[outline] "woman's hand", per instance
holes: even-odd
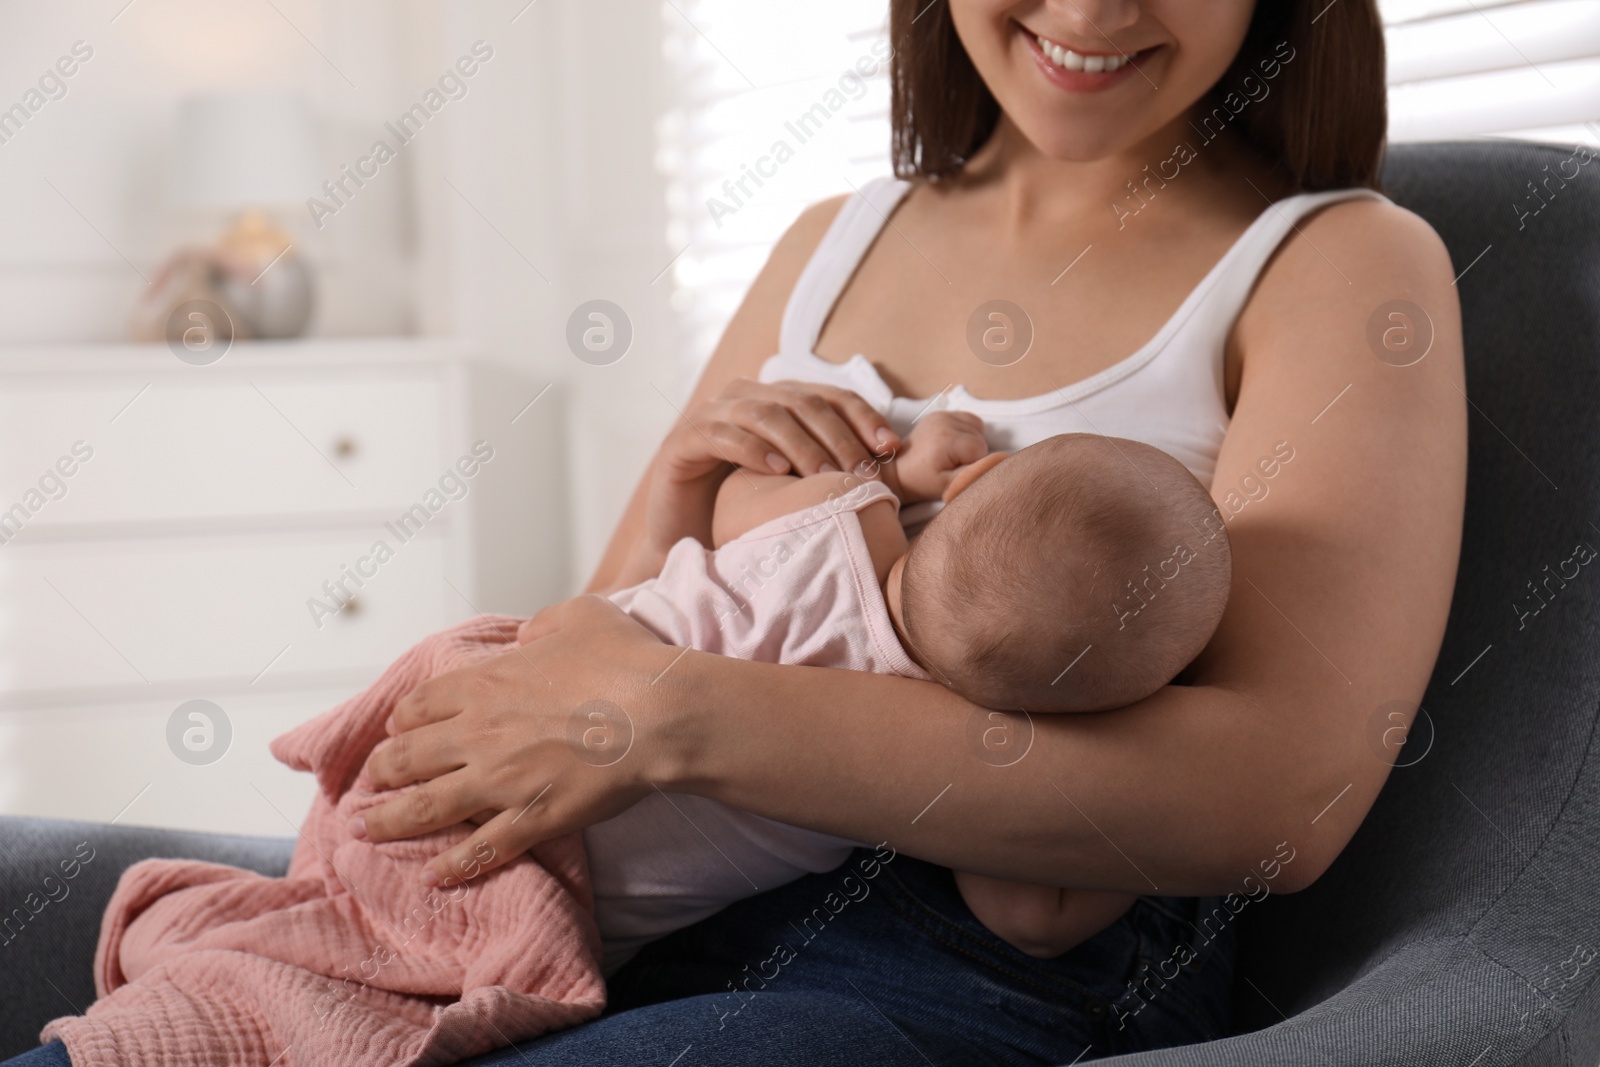
[[[608,588],[629,586],[658,574],[672,546],[687,536],[709,547],[713,544],[713,515],[719,487],[736,466],[759,472],[812,474],[827,470],[857,470],[873,459],[873,451],[888,456],[900,441],[883,416],[857,394],[836,388],[797,382],[761,383],[742,378],[731,381],[720,395],[690,405],[666,437],[650,475],[643,530]]]
[[[660,452],[660,472],[674,481],[690,482],[730,465],[779,474],[809,475],[829,470],[852,471],[860,464],[899,446],[900,440],[884,416],[854,392],[830,386],[791,381],[765,383],[737,377],[716,397],[691,405],[670,432]]]
[[[537,843],[618,815],[647,794],[656,782],[673,780],[657,713],[651,705],[652,686],[683,651],[664,645],[605,598],[584,596],[548,608],[523,626],[520,637],[528,642],[490,660],[428,680],[397,703],[392,718],[394,736],[375,750],[366,766],[376,788],[395,788],[420,782],[418,789],[368,810],[355,832],[377,842],[411,837],[494,812],[469,838],[433,860],[424,875],[424,883],[448,885],[505,864]]]

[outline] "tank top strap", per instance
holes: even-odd
[[[846,200],[798,278],[783,313],[780,330],[780,353],[813,352],[827,317],[892,212],[913,184],[885,175],[866,182]]]
[[[1374,190],[1362,186],[1294,195],[1269,204],[1240,237],[1193,294],[1194,304],[1191,314],[1175,316],[1177,328],[1162,347],[1172,347],[1179,336],[1199,334],[1211,340],[1226,338],[1267,262],[1288,236],[1298,231],[1301,220],[1314,211],[1334,203],[1355,199],[1388,199]],[[1212,345],[1195,346],[1197,352],[1210,352]],[[1216,370],[1220,382],[1220,362]]]

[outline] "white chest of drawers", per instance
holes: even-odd
[[[215,365],[191,367],[160,346],[0,350],[0,812],[256,833],[291,833],[311,799],[311,779],[278,766],[265,749],[270,738],[360,689],[419,637],[480,610],[528,613],[568,592],[566,514],[556,389],[470,358],[450,342],[378,341],[239,344]],[[226,720],[227,743],[188,761],[173,751],[167,728],[177,706],[196,699],[212,702]]]

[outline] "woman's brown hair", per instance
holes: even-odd
[[[1245,40],[1227,72],[1198,104],[1195,149],[1225,128],[1233,128],[1297,192],[1356,186],[1377,187],[1387,120],[1383,31],[1374,0],[1258,0]],[[994,132],[1001,108],[974,67],[956,33],[947,0],[895,0],[890,0],[892,156],[897,177],[936,180],[954,176]]]

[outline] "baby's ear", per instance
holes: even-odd
[[[992,452],[975,462],[964,466],[958,469],[942,495],[945,504],[949,504],[983,475],[992,469],[1010,455],[1005,452]]]

